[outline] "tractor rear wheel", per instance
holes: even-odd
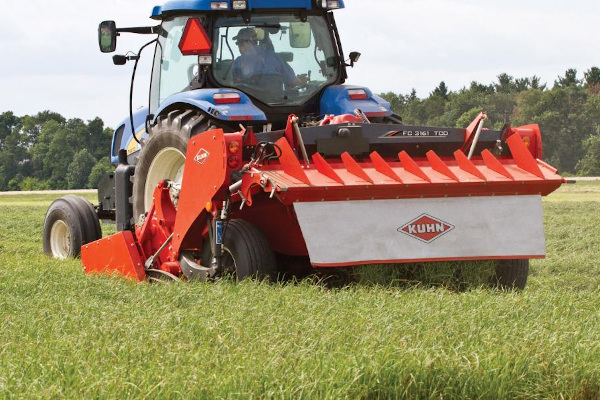
[[[43,230],[43,247],[45,253],[59,259],[63,259],[71,257],[79,257],[82,245],[92,242],[101,238],[102,234],[98,218],[93,207],[86,199],[77,196],[69,195],[62,198],[55,200],[50,206],[46,214]]]
[[[167,179],[176,183],[181,183],[183,174],[187,145],[190,138],[205,131],[213,128],[213,122],[203,114],[195,110],[177,110],[171,112],[167,115],[158,117],[156,125],[152,128],[148,137],[142,141],[142,148],[136,166],[133,187],[133,210],[135,222],[139,224],[141,219],[149,209],[152,203],[154,190],[160,181]],[[174,193],[172,199],[176,205],[178,201]]]
[[[276,262],[275,255],[265,235],[255,226],[244,220],[232,220],[225,224],[223,232],[223,246],[224,254],[221,259],[221,265],[222,269],[220,275],[225,276],[232,276],[238,280],[242,280],[247,278],[266,279],[271,279],[275,277],[276,271]],[[212,257],[208,240],[206,240],[202,257],[202,261],[203,265],[210,265]]]
[[[494,285],[500,289],[505,290],[523,290],[526,285],[529,272],[529,259],[514,259],[512,260],[500,260],[496,266],[496,273],[493,282]]]

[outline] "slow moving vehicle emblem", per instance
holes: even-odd
[[[200,149],[196,156],[195,155],[194,161],[199,164],[202,165],[207,161],[210,155],[210,153],[204,149],[202,149],[204,148]]]
[[[454,229],[455,226],[431,216],[427,214],[422,214],[422,215],[410,222],[397,229],[398,231],[412,237],[425,243],[430,243],[438,238]]]

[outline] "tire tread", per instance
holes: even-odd
[[[242,246],[247,253],[248,261],[244,271],[238,266],[237,274],[239,279],[243,279],[247,277],[255,277],[262,278],[274,276],[276,263],[274,254],[267,239],[258,228],[246,221],[242,220],[232,220],[228,222],[225,232],[226,236],[223,241],[227,241],[228,237],[233,237],[232,241],[235,241],[236,248],[240,250],[238,246]]]
[[[133,198],[134,220],[139,221],[139,215],[144,214],[144,202],[143,198],[144,194],[146,176],[154,155],[147,155],[147,152],[153,153],[168,144],[174,145],[176,142],[185,155],[185,148],[190,138],[209,129],[209,127],[217,123],[198,109],[177,109],[165,115],[158,116],[156,124],[150,128],[150,132],[142,146],[136,166],[136,171],[133,177]],[[149,148],[156,147],[154,150],[145,150]]]

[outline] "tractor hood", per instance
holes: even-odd
[[[223,11],[234,10],[233,4],[233,0],[220,1],[208,0],[175,0],[168,2],[161,6],[155,6],[152,12],[151,18],[161,20],[167,15],[184,12],[203,11]],[[246,0],[246,10],[258,10],[262,9],[267,10],[296,9],[312,10],[318,8],[314,5],[322,1],[306,0]],[[328,1],[326,8],[319,7],[319,9],[324,9],[331,10],[344,8],[344,0],[338,0],[336,1]],[[237,5],[238,1],[236,1],[236,6],[235,10],[238,10]]]

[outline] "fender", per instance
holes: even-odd
[[[334,115],[353,114],[355,109],[360,109],[365,113],[367,117],[383,117],[392,115],[390,104],[379,96],[373,94],[371,90],[365,87],[350,85],[334,85],[325,89],[322,95],[320,103],[320,113]],[[348,90],[364,90],[367,95],[365,99],[355,100],[351,99]]]
[[[266,115],[259,108],[255,106],[247,95],[239,90],[231,89],[199,89],[195,90],[178,93],[171,96],[161,103],[160,107],[155,113],[156,116],[163,114],[165,110],[179,104],[184,105],[190,105],[203,111],[212,117],[224,121],[267,121]],[[216,104],[213,98],[214,94],[228,94],[233,93],[240,95],[240,102],[231,104]]]
[[[133,140],[133,136],[129,116],[118,125],[118,127],[113,134],[113,137],[111,147],[111,161],[114,165],[118,165],[118,153],[120,149],[126,149],[129,156],[135,153],[139,150],[139,144]],[[146,136],[145,123],[146,118],[149,113],[149,109],[147,107],[133,112],[133,117],[136,135],[139,140]],[[131,165],[133,160],[128,160]]]

